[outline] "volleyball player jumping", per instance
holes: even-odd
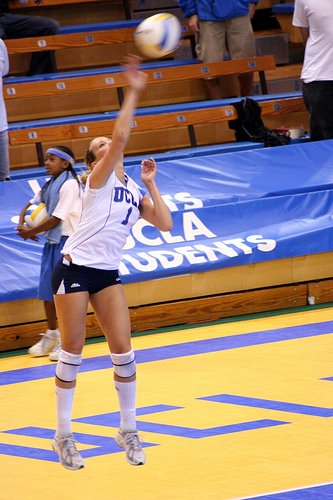
[[[114,383],[120,406],[120,428],[115,438],[117,444],[125,449],[127,461],[134,466],[144,464],[146,459],[138,436],[136,422],[136,370],[135,355],[131,345],[130,320],[127,302],[118,272],[121,253],[131,228],[140,216],[162,231],[170,231],[173,224],[170,212],[163,200],[155,182],[156,164],[153,159],[143,161],[141,165],[141,179],[150,196],[125,174],[123,166],[123,152],[130,134],[130,125],[139,96],[146,85],[147,75],[139,70],[139,60],[134,56],[129,56],[125,73],[128,85],[126,95],[114,128],[113,138],[97,137],[90,142],[85,161],[92,171],[87,179],[81,219],[73,235],[69,237],[62,252],[63,256],[54,269],[52,284],[60,328],[62,348],[56,370],[57,429],[53,442],[53,447],[64,467],[73,470],[84,467],[84,460],[77,450],[71,428],[71,415],[77,375],[81,364],[85,336],[87,307],[89,301],[108,343],[114,370]]]

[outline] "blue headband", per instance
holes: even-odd
[[[57,156],[66,161],[67,161],[73,166],[75,162],[74,158],[65,152],[59,149],[55,148],[49,148],[46,152],[46,154],[52,154]]]

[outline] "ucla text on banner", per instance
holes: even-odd
[[[141,219],[135,225],[125,247],[120,271],[124,283],[129,283],[264,261],[329,251],[333,249],[332,215],[333,211],[333,141],[322,141],[316,143],[298,144],[282,147],[213,155],[168,161],[161,161],[158,166],[157,182],[161,192],[173,215],[174,227],[171,232],[162,233]],[[16,235],[15,228],[20,210],[46,180],[39,178],[0,184],[1,213],[0,218],[0,255],[2,263],[2,273],[0,285],[0,302],[35,297],[37,288],[43,242],[42,235],[39,243],[24,241]],[[136,165],[127,166],[126,172],[140,184],[140,162]]]

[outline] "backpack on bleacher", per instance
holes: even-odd
[[[229,121],[229,128],[235,130],[236,141],[241,141],[264,142],[265,146],[276,146],[285,145],[290,143],[290,138],[284,135],[266,127],[265,126],[261,118],[261,109],[257,102],[249,98],[246,98],[241,101],[232,104],[237,109],[238,119]]]

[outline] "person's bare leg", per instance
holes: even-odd
[[[57,317],[55,305],[53,301],[44,301],[44,309],[46,317],[48,328],[50,330],[56,330],[57,328]]]
[[[215,100],[221,99],[222,97],[221,93],[220,80],[219,78],[214,78],[210,79],[206,79],[204,80],[210,99]]]
[[[61,334],[61,343],[62,345],[56,370],[56,379],[55,377],[56,391],[57,421],[56,433],[52,444],[54,451],[58,454],[61,464],[66,468],[72,470],[76,470],[84,467],[84,460],[76,448],[75,442],[71,428],[71,417],[76,384],[76,379],[82,360],[82,353],[85,337],[87,308],[89,296],[87,292],[78,292],[73,294],[55,295],[55,301]]]
[[[129,314],[127,302],[124,290],[122,285],[117,284],[106,288],[90,296],[90,302],[103,332],[108,342],[109,348],[111,352],[121,353],[128,352],[131,348],[131,331]]]
[[[86,328],[86,317],[89,299],[89,295],[88,292],[76,292],[76,293],[60,295],[55,295],[54,298],[61,336],[61,341],[63,350],[74,354],[81,354],[84,345]]]
[[[127,302],[123,287],[122,285],[113,285],[95,294],[90,296],[90,301],[103,332],[107,339],[111,353],[111,357],[114,368],[114,385],[117,393],[120,410],[120,428],[115,438],[117,444],[126,450],[126,459],[132,465],[143,465],[146,460],[137,432],[136,415],[136,371],[135,354],[131,346],[130,320]]]
[[[243,74],[239,74],[239,77],[241,96],[246,97],[244,96],[249,96],[253,95],[253,73],[245,73]]]

